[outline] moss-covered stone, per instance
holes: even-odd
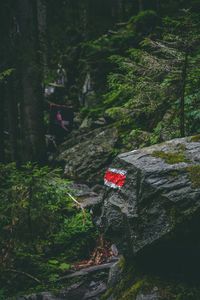
[[[186,146],[180,143],[178,143],[175,148],[177,149],[179,153],[181,153],[185,151],[186,150],[187,150]]]
[[[111,288],[107,290],[105,294],[101,296],[100,300],[105,300],[112,294],[113,290],[113,288]]]
[[[131,288],[125,292],[121,298],[121,300],[127,300],[136,299],[137,295],[139,295],[141,293],[145,294],[150,293],[153,288],[152,282],[148,281],[148,279],[144,277],[145,278],[143,278],[135,283],[135,284],[131,286]]]
[[[179,172],[174,170],[175,171],[170,171],[164,176],[168,179],[170,179],[175,177],[179,175]]]
[[[120,267],[122,272],[123,270],[124,272],[125,266],[125,262],[126,264],[125,260],[126,259],[122,256],[119,261]]]
[[[135,276],[134,268],[130,267],[128,269],[126,262],[124,258],[123,258],[120,264],[120,266],[121,264],[123,269],[121,278],[123,279],[116,285],[112,288],[112,291],[110,288],[110,292],[106,292],[101,300],[107,299],[112,293],[113,296],[113,300],[115,299],[116,300],[120,299],[121,300],[124,293],[130,289],[133,284],[134,280],[134,274]]]
[[[200,134],[193,136],[190,141],[193,142],[200,142]]]
[[[200,292],[198,286],[194,284],[190,285],[188,283],[175,280],[176,279],[168,279],[153,275],[154,274],[142,275],[138,276],[138,271],[134,272],[132,268],[127,270],[123,280],[122,280],[120,284],[108,290],[101,298],[101,300],[111,299],[116,300],[136,300],[139,295],[149,295],[149,299],[152,299],[152,295],[158,295],[158,298],[164,300],[174,299],[179,300],[200,300]]]
[[[188,172],[189,179],[191,180],[192,184],[192,188],[199,188],[200,186],[200,165],[194,165],[196,166],[191,166],[187,168]]]
[[[172,206],[170,210],[169,216],[170,224],[173,227],[178,224],[179,224],[184,220],[184,216],[180,214],[180,212],[176,206]]]
[[[169,164],[174,164],[182,162],[190,162],[189,159],[187,159],[184,155],[179,152],[169,153],[167,153],[163,151],[155,150],[155,152],[154,150],[152,154],[155,158],[156,157],[164,159],[165,162]]]

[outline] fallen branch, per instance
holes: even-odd
[[[26,273],[26,272],[13,269],[8,269],[8,271],[24,275],[27,277],[28,277],[40,284],[42,284],[42,281],[41,281],[37,278],[28,273]]]
[[[79,206],[80,206],[81,209],[83,214],[83,226],[85,226],[86,217],[84,209],[81,203],[80,203],[69,193],[67,193],[70,198]]]
[[[91,266],[90,266],[86,268],[84,268],[71,274],[61,277],[53,281],[56,282],[61,281],[67,279],[79,276],[83,276],[87,275],[92,272],[94,272],[100,270],[111,268],[111,267],[115,262],[116,264],[116,261],[112,261],[114,262],[111,262],[99,265]]]

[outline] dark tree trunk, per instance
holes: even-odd
[[[121,21],[119,22],[123,21],[124,11],[124,5],[122,0],[118,0],[117,3],[117,7],[118,15],[117,13],[118,17],[118,21]]]
[[[160,0],[157,0],[156,3],[156,9],[159,16],[160,8]]]
[[[4,140],[4,109],[4,104],[5,88],[3,84],[1,82],[0,84],[0,162],[5,162],[5,157]]]
[[[40,64],[41,59],[39,55],[38,25],[37,22],[37,2],[34,0],[18,0],[19,6],[20,25],[21,41],[21,53],[22,59],[21,63],[22,69],[21,68],[23,95],[23,100],[21,105],[22,125],[24,134],[23,137],[23,155],[24,161],[34,161],[42,163],[45,159],[44,127],[43,122],[43,101],[41,84],[42,80],[42,72]]]
[[[11,161],[19,163],[19,154],[18,143],[19,139],[18,132],[18,112],[16,95],[15,88],[15,78],[13,74],[9,77],[7,87],[7,95],[8,115],[8,119],[9,133],[11,152],[10,150],[11,156]]]
[[[187,74],[188,60],[188,53],[186,52],[183,66],[182,75],[182,84],[181,93],[180,112],[180,131],[181,137],[184,137],[185,135],[185,116],[184,112],[185,100],[185,90]]]
[[[139,7],[139,12],[143,11],[143,0],[138,0],[139,2],[138,1]]]
[[[44,78],[48,75],[48,71],[47,54],[47,49],[46,32],[46,28],[47,16],[46,5],[44,0],[37,0],[37,10],[38,32],[40,48],[42,53],[42,55],[41,60],[42,58],[43,72]]]
[[[81,16],[82,30],[83,40],[86,41],[89,39],[89,31],[88,27],[89,17],[89,4],[88,0],[84,0],[80,8],[81,10]]]

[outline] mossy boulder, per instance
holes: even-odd
[[[184,248],[195,248],[200,253],[200,179],[200,141],[193,141],[192,137],[176,139],[167,142],[121,154],[112,162],[106,184],[101,206],[95,213],[96,214],[94,220],[100,231],[104,234],[105,238],[110,240],[117,245],[119,251],[126,257],[132,257],[137,256],[146,251],[152,252],[151,248],[160,250],[152,251],[158,259],[164,262],[167,249],[169,253],[177,253],[177,256],[181,256]],[[113,172],[126,178],[119,184],[109,175]],[[178,248],[176,243],[178,239]]]
[[[121,280],[116,282],[116,284],[109,288],[106,292],[100,299],[103,300],[200,300],[200,295],[199,284],[196,279],[196,281],[189,284],[181,277],[177,278],[171,278],[164,276],[159,276],[152,273],[145,274],[131,267],[130,261],[127,261],[126,266],[124,270],[120,275]]]
[[[56,159],[57,164],[61,164],[64,168],[64,176],[70,179],[91,184],[103,183],[103,177],[105,169],[110,163],[114,156],[113,150],[117,141],[118,137],[118,130],[115,128],[108,128],[104,127],[102,128],[98,128],[88,132],[83,130],[75,131],[69,136],[65,143],[62,144],[59,148],[59,153]]]

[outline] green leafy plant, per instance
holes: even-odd
[[[0,81],[4,80],[9,76],[10,76],[15,69],[13,68],[9,68],[11,69],[8,69],[2,72],[0,72]]]
[[[52,170],[48,167],[39,168],[37,165],[29,163],[18,169],[14,163],[5,165],[1,164],[0,169],[0,249],[1,269],[0,280],[5,286],[5,291],[11,294],[23,287],[30,288],[36,284],[43,285],[49,281],[53,281],[63,273],[68,271],[70,267],[70,263],[80,258],[88,257],[91,245],[95,243],[96,239],[96,232],[92,224],[90,214],[86,212],[85,227],[83,224],[83,215],[79,208],[75,207],[70,195],[74,193],[69,187],[69,182],[61,178],[59,169]],[[15,274],[18,274],[18,279],[15,281]]]

